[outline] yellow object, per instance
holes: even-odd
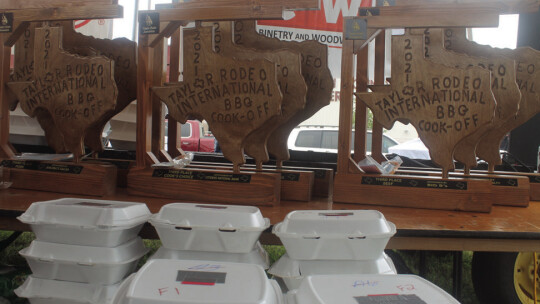
[[[514,271],[514,286],[518,297],[523,304],[536,304],[540,303],[539,293],[540,295],[540,280],[539,267],[540,262],[537,252],[523,252],[518,254],[515,262]]]

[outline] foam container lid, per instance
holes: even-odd
[[[35,304],[44,303],[77,303],[100,304],[108,304],[112,300],[120,286],[120,283],[112,285],[97,285],[64,281],[41,279],[29,276],[24,283],[24,284],[15,290],[17,296],[25,298],[29,298],[31,303]]]
[[[257,207],[249,206],[235,206],[207,204],[183,203],[171,203],[163,206],[157,215],[156,213],[149,221],[153,224],[167,224],[185,228],[206,228],[229,229],[252,230],[264,230],[270,226],[270,221],[264,218]]]
[[[437,286],[422,278],[412,275],[314,275],[306,278],[301,284],[298,290],[291,291],[292,296],[288,296],[289,304],[329,304],[333,303],[348,304],[396,303],[427,304],[459,304],[459,302]]]
[[[148,262],[137,272],[125,293],[123,304],[155,304],[210,303],[214,304],[223,303],[236,304],[240,303],[247,304],[256,303],[265,304],[282,303],[282,293],[275,281],[268,279],[263,268],[257,265],[206,261],[187,261],[156,259]]]
[[[83,263],[88,266],[96,264],[117,264],[124,263],[138,259],[148,252],[141,239],[137,237],[117,247],[98,247],[62,244],[46,242],[35,240],[31,243],[29,247],[23,249],[19,252],[23,257],[39,259],[40,261],[61,262]]]
[[[269,268],[269,256],[268,254],[259,242],[257,242],[254,249],[248,253],[237,253],[221,252],[201,251],[179,250],[169,249],[161,246],[152,256],[150,259],[163,259],[186,260],[195,260],[218,261],[238,263],[242,263],[255,264],[267,269]]]
[[[24,214],[18,217],[21,222],[32,225],[47,224],[56,224],[68,226],[74,226],[92,229],[117,229],[136,226],[141,224],[147,221],[151,214],[145,203],[103,200],[72,198],[63,198],[55,200],[36,202],[31,204]]]
[[[277,277],[286,278],[302,278],[311,275],[328,274],[398,274],[392,260],[385,254],[381,254],[380,258],[372,260],[299,260],[291,259],[286,252],[278,261],[276,261],[268,271],[268,273]]]
[[[311,236],[326,235],[360,236],[371,237],[388,237],[395,234],[396,230],[395,226],[386,220],[383,214],[375,210],[349,210],[345,211],[335,210],[310,210],[300,211],[292,211],[285,217],[284,221],[274,226],[274,233],[279,236],[284,234],[289,235],[293,234],[298,235],[307,235]]]

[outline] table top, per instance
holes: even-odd
[[[317,198],[310,202],[304,202],[282,201],[280,205],[275,207],[259,206],[264,216],[270,219],[271,223],[275,224],[283,220],[288,213],[294,210],[336,210],[373,209],[382,212],[386,218],[397,226],[398,231],[396,236],[403,237],[468,238],[540,240],[540,202],[531,202],[528,208],[516,207],[494,206],[491,213],[481,213],[407,208],[367,205],[334,203],[328,198]],[[142,202],[147,204],[151,212],[157,213],[162,205],[180,201],[176,199],[169,199],[135,196],[128,195],[126,189],[119,188],[115,195],[103,197],[93,197],[47,192],[13,189],[0,190],[0,216],[4,218],[13,218],[25,211],[32,202],[56,199],[66,197],[77,197]],[[8,229],[6,221],[0,229]]]

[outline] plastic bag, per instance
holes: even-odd
[[[391,159],[380,164],[376,161],[370,156],[367,156],[366,158],[358,163],[358,165],[365,173],[380,174],[394,174],[403,162],[401,158],[397,156]]]
[[[164,162],[152,165],[153,168],[170,168],[181,169],[187,166],[193,161],[194,155],[192,152],[186,152],[185,155],[181,155],[175,158],[174,158],[172,162]]]

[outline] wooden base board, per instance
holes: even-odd
[[[102,162],[116,166],[117,170],[117,182],[116,186],[120,188],[127,188],[127,176],[129,172],[130,169],[135,166],[135,161],[131,160],[113,159],[99,158],[95,160],[101,162]],[[93,160],[89,160],[87,161],[91,161]]]
[[[178,199],[180,201],[204,202],[225,204],[258,205],[276,206],[280,203],[281,176],[279,174],[244,172],[236,174],[226,170],[190,169],[148,169],[131,169],[128,175],[128,194],[135,195]]]
[[[281,178],[281,199],[288,201],[303,201],[307,202],[311,201],[314,185],[315,173],[311,171],[285,170],[280,170],[265,168],[263,168],[263,172],[280,174]],[[197,170],[197,169],[218,170],[232,170],[232,166],[225,164],[210,164],[192,163],[186,168]],[[253,173],[256,172],[256,168],[249,166],[244,166],[240,169],[244,172],[249,172]]]
[[[540,174],[536,173],[517,172],[503,171],[498,171],[490,172],[482,170],[471,170],[471,174],[476,177],[476,175],[500,175],[512,177],[523,178],[527,178],[529,181],[529,189],[528,200],[531,201],[540,201]],[[398,170],[404,174],[409,171],[416,171],[420,170],[424,172],[437,172],[440,174],[441,170],[436,168],[419,168],[405,167]],[[456,170],[456,172],[451,174],[462,174],[463,170]],[[527,201],[527,204],[523,203],[517,205],[525,207],[529,205]],[[521,180],[520,187],[526,183]],[[501,205],[508,205],[513,206],[508,202]]]
[[[317,197],[327,197],[331,196],[332,192],[333,182],[334,170],[329,168],[319,168],[303,167],[283,166],[281,169],[289,171],[310,171],[314,172],[314,178],[312,196]],[[191,163],[194,165],[208,165],[222,167],[222,166],[230,168],[232,165],[228,163],[210,162],[199,161],[195,161]],[[262,169],[277,170],[276,166],[272,165],[264,165]],[[241,167],[243,170],[244,168],[248,169],[255,168],[255,165],[250,164],[246,164]],[[282,199],[286,201],[286,199],[282,194]]]
[[[493,174],[500,175],[515,176],[519,176],[523,177],[528,178],[529,182],[529,197],[530,201],[540,201],[540,174],[536,173],[513,172],[499,171],[494,171]],[[474,174],[486,174],[486,171],[472,170],[471,173]]]
[[[12,188],[53,192],[82,195],[99,196],[113,195],[116,191],[117,173],[117,168],[113,165],[102,163],[78,163],[28,160],[7,160],[1,161],[5,168],[9,168],[10,179],[13,183]]]
[[[378,175],[339,173],[335,177],[333,199],[334,203],[351,203],[405,207],[448,210],[470,211],[475,212],[490,212],[492,204],[491,184],[490,180],[472,179],[446,179],[431,177],[416,177],[400,175],[384,176]]]
[[[529,178],[522,176],[518,176],[487,174],[470,173],[472,175],[465,175],[459,172],[451,172],[449,177],[458,178],[465,178],[486,179],[491,181],[492,188],[491,191],[494,205],[525,207],[529,206],[530,198],[530,187]],[[428,170],[429,171],[417,170],[398,170],[397,174],[405,175],[424,176],[440,176],[440,172]]]

